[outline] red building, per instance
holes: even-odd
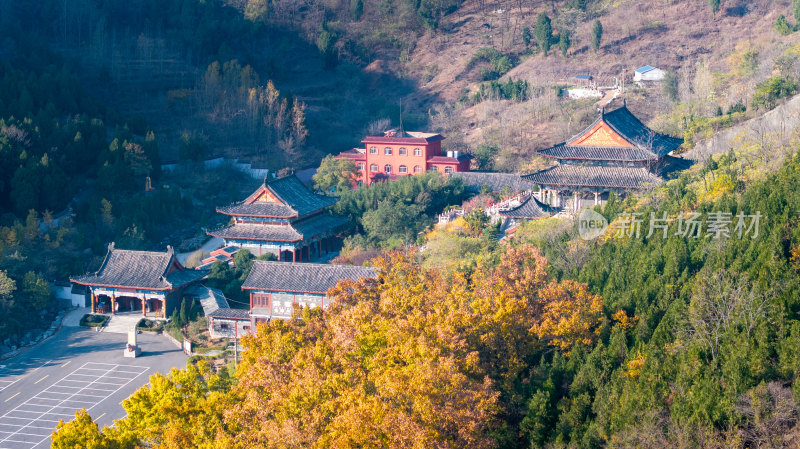
[[[368,185],[375,181],[395,179],[399,176],[409,176],[427,171],[436,171],[449,174],[455,172],[462,172],[469,171],[471,155],[452,152],[443,155],[441,149],[441,141],[445,138],[439,134],[416,132],[408,132],[391,130],[385,132],[383,136],[369,136],[362,140],[365,148],[356,148],[342,152],[338,157],[352,159],[356,164],[360,172],[359,185]]]

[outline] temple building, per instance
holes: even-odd
[[[242,286],[242,290],[250,290],[250,328],[255,331],[257,323],[269,321],[273,319],[290,319],[295,306],[326,309],[331,306],[327,294],[328,290],[334,287],[343,279],[357,280],[361,278],[375,278],[378,273],[376,268],[358,266],[319,264],[291,264],[256,260]]]
[[[456,172],[465,172],[470,170],[471,155],[450,151],[443,155],[441,149],[441,141],[445,139],[441,134],[391,130],[385,132],[383,136],[367,136],[362,142],[365,146],[361,148],[356,148],[342,152],[336,157],[352,159],[359,170],[358,185],[368,185],[375,181],[392,180],[400,176],[409,176],[423,173],[427,171],[436,171],[448,174]]]
[[[331,250],[335,237],[345,226],[349,220],[344,217],[327,213],[326,209],[339,199],[312,193],[296,176],[292,175],[272,180],[266,180],[259,188],[243,201],[228,206],[217,208],[217,212],[232,217],[233,223],[214,230],[208,230],[207,234],[224,239],[224,246],[246,248],[258,256],[268,253],[274,253],[280,261],[309,261],[312,256],[319,257]]]
[[[601,111],[599,117],[579,134],[564,142],[537,152],[542,156],[558,161],[558,165],[522,177],[524,179],[539,186],[538,199],[554,207],[574,211],[606,201],[611,190],[620,194],[645,189],[660,183],[661,179],[657,176],[665,164],[664,158],[683,143],[683,139],[663,135],[650,130],[624,106],[610,112]]]
[[[139,251],[116,249],[112,242],[108,247],[108,252],[99,269],[95,272],[70,278],[71,282],[86,286],[90,292],[92,313],[116,313],[126,311],[142,311],[142,317],[167,318],[180,304],[185,289],[203,279],[207,271],[184,268],[177,259],[173,249],[168,246],[166,252]]]

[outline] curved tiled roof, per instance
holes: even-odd
[[[172,272],[166,274],[173,264],[174,252],[170,247],[167,252],[140,251],[115,249],[113,242],[109,247],[108,252],[101,266],[96,272],[74,277],[70,281],[85,285],[126,287],[157,290],[166,290],[184,285],[202,278],[207,273],[203,271],[186,269],[179,265]]]
[[[552,215],[553,209],[550,207],[540,202],[532,195],[528,195],[520,205],[513,209],[499,212],[500,215],[510,218],[529,219],[544,218]]]
[[[331,288],[335,287],[340,280],[347,279],[356,280],[360,278],[373,278],[377,276],[378,268],[357,266],[321,264],[262,261],[256,260],[253,265],[247,278],[242,285],[242,289],[250,289],[276,291],[312,293],[324,294]]]
[[[679,147],[683,143],[683,139],[671,137],[663,134],[657,133],[646,126],[624,106],[612,111],[601,113],[596,120],[583,130],[566,141],[549,148],[539,150],[538,153],[544,156],[560,159],[583,160],[635,161],[653,160],[663,157]],[[607,147],[572,145],[568,143],[579,139],[601,122],[607,125],[622,138],[633,146],[632,148],[616,147]]]
[[[511,193],[523,192],[529,190],[531,186],[523,180],[521,176],[517,174],[489,172],[453,172],[450,177],[460,178],[466,187],[477,192],[485,186],[492,192],[501,192],[506,186]]]
[[[251,203],[241,202],[226,206],[217,208],[217,212],[228,215],[245,216],[252,216],[276,218],[290,218],[298,216],[298,212],[294,209],[288,206],[282,204],[266,202],[257,202]]]
[[[207,231],[208,235],[228,239],[289,242],[296,242],[328,232],[334,231],[349,221],[346,217],[334,215],[322,214],[287,225],[271,224],[259,224],[237,223],[214,230]]]
[[[558,165],[538,172],[523,176],[525,180],[544,186],[575,187],[594,187],[624,189],[640,189],[655,184],[661,183],[661,179],[654,175],[644,168],[571,165]]]
[[[583,146],[569,145],[565,143],[561,143],[552,147],[538,151],[538,154],[547,157],[559,159],[584,160],[611,161],[623,161],[628,162],[653,160],[658,158],[655,154],[647,150],[636,147],[631,148],[611,147]]]
[[[306,215],[334,204],[339,199],[313,193],[294,175],[281,178],[267,181],[245,200],[225,207],[217,208],[218,212],[229,215],[246,216],[255,216],[277,218],[289,218]],[[255,200],[266,190],[280,202],[268,202]]]

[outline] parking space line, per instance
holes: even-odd
[[[30,444],[37,446],[51,437],[51,432],[44,436],[26,432],[37,432],[33,429],[50,430],[45,428],[33,424],[57,423],[59,418],[66,420],[70,418],[76,408],[70,404],[86,404],[90,407],[80,407],[90,410],[106,400],[149,370],[149,368],[136,366],[88,362],[24,403],[0,417],[0,426],[7,426],[16,431],[12,432],[0,431],[0,449],[2,449],[3,443],[10,442]],[[131,378],[119,378],[124,381],[119,383],[101,382],[108,379],[110,374],[120,374],[133,374]],[[92,377],[92,381],[84,380],[68,380],[73,375]],[[29,436],[42,437],[39,442],[20,441],[21,438],[27,440]],[[85,370],[102,371],[93,375],[76,374]],[[12,414],[28,414],[37,415],[36,418],[21,418]],[[85,384],[81,387],[65,385],[61,382],[69,382]],[[26,405],[32,408],[38,407],[46,409],[33,411],[25,410]],[[41,404],[34,401],[52,401],[56,404]],[[80,398],[98,398],[93,402],[79,399]],[[106,366],[106,369],[90,368],[94,366]],[[9,420],[22,421],[18,423],[11,424]],[[50,396],[46,398],[39,396],[43,394]],[[125,370],[137,369],[139,372]],[[47,376],[36,382],[44,380]],[[100,395],[90,393],[101,393]]]

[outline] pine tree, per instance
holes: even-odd
[[[183,326],[189,323],[189,312],[187,306],[186,300],[182,299],[180,308],[180,312],[179,316],[180,320],[180,326]]]
[[[546,57],[552,44],[552,27],[550,18],[544,13],[540,13],[537,19],[537,23],[534,31],[537,42],[542,49]]]
[[[597,19],[592,26],[592,38],[591,43],[592,49],[596,52],[600,47],[602,38],[603,30],[602,23]]]
[[[792,3],[792,8],[793,14],[796,20],[796,21],[800,21],[800,0],[793,0]]]
[[[710,7],[714,16],[716,15],[720,8],[720,0],[707,0]]]
[[[570,33],[568,30],[564,30],[560,33],[559,40],[559,47],[563,56],[566,56],[569,48],[571,45]]]
[[[350,0],[350,9],[351,15],[354,21],[360,21],[363,14],[364,5],[363,0]]]

